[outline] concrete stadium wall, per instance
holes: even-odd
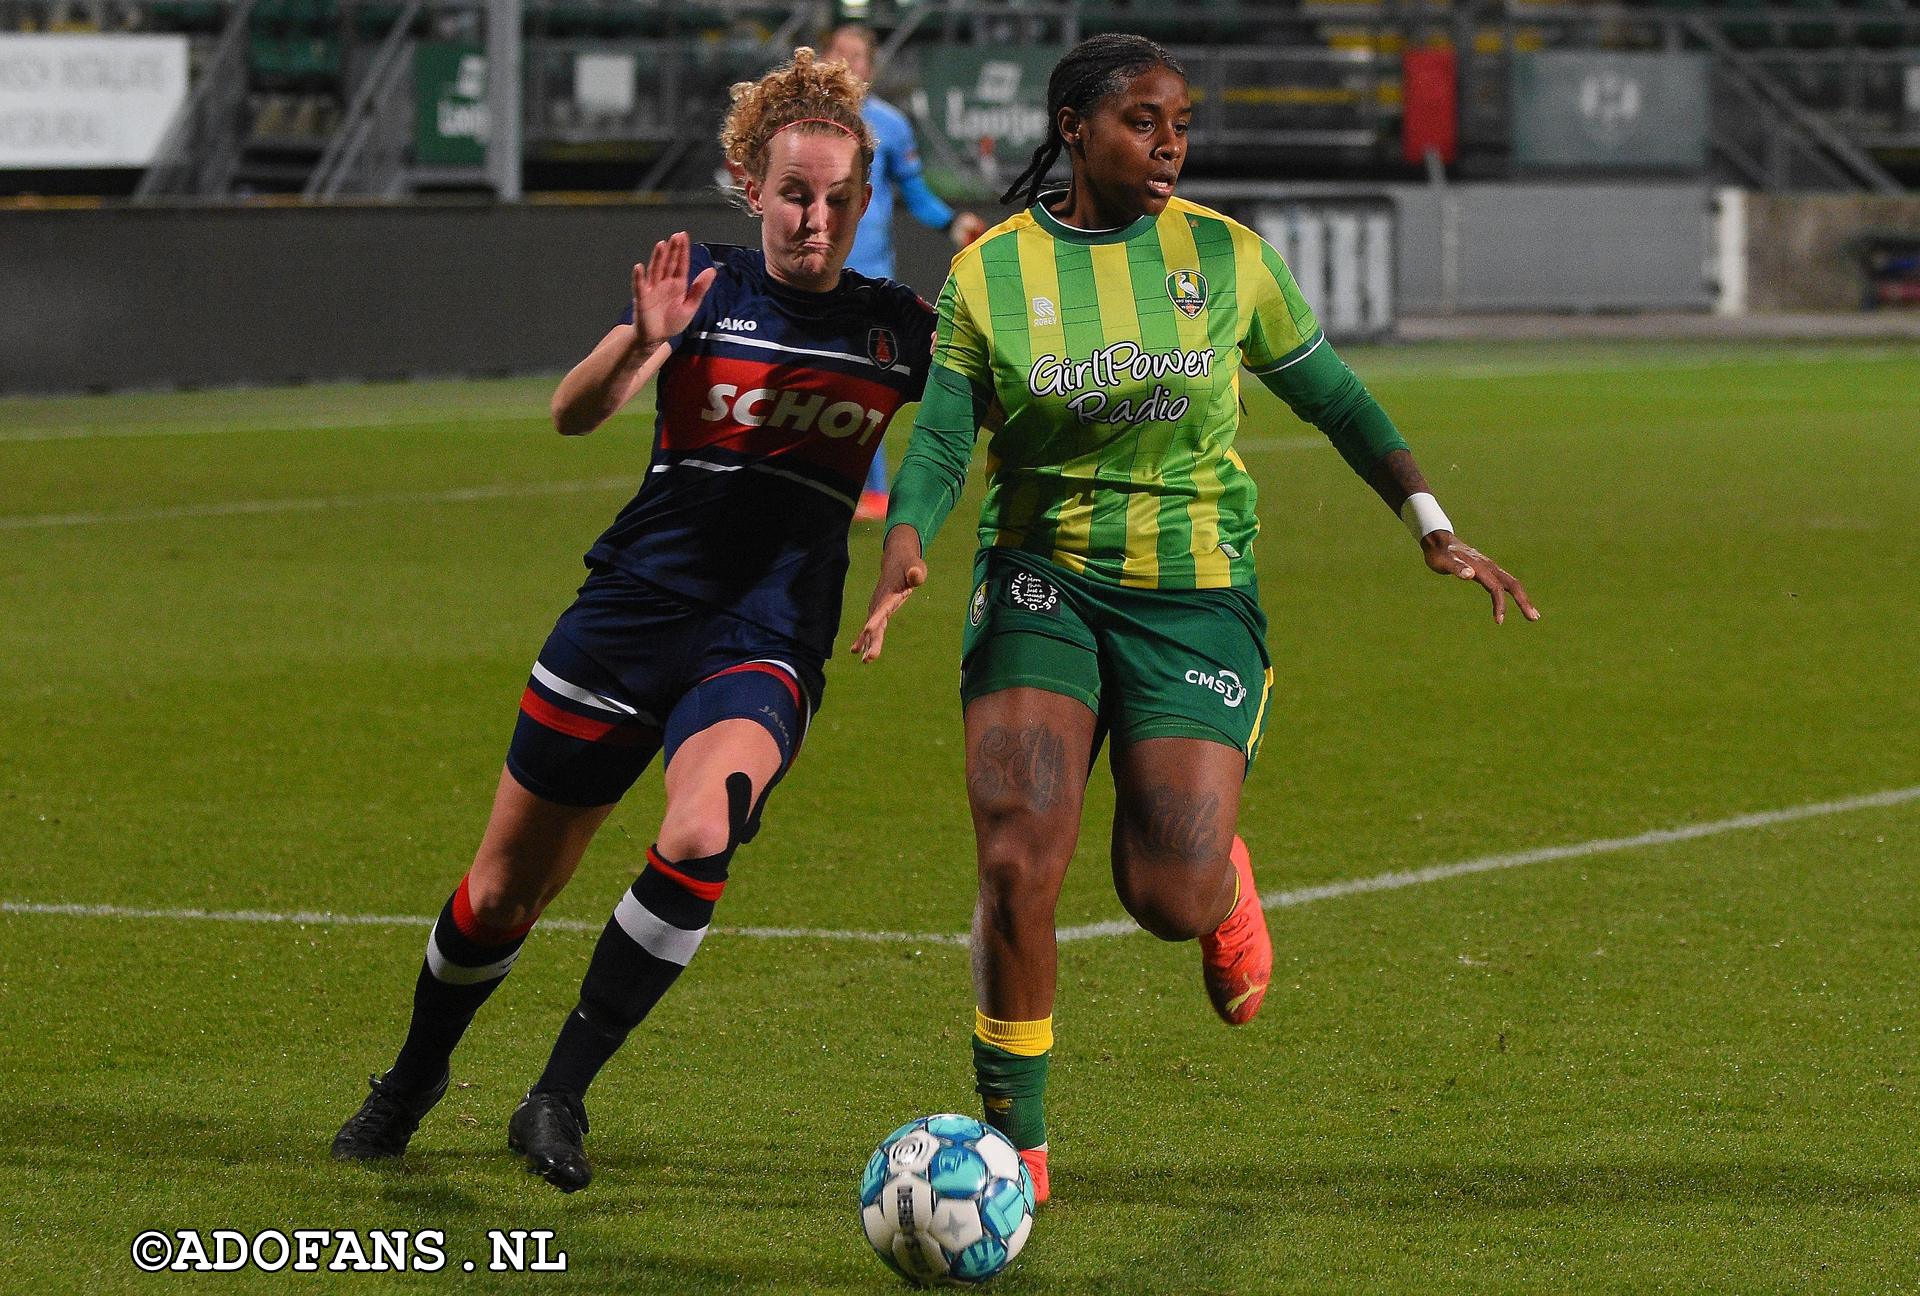
[[[700,241],[758,244],[758,223],[717,200],[710,205],[471,206],[0,210],[0,394],[255,384],[383,377],[499,374],[562,370],[586,353],[625,308],[629,270],[660,238],[684,228]],[[902,276],[931,299],[944,279],[951,248],[944,235],[903,221],[897,231]]]
[[[717,200],[709,204],[487,205],[41,210],[0,210],[0,394],[557,371],[582,356],[623,308],[628,269],[656,240],[682,228],[704,241],[757,243],[757,224]],[[1396,210],[1395,310],[1401,314],[1507,311],[1584,312],[1707,310],[1713,304],[1711,194],[1703,186],[1679,184],[1398,185],[1378,187],[1248,184],[1192,187],[1194,198],[1245,215],[1273,200],[1386,196]],[[902,276],[932,300],[944,279],[951,249],[944,235],[903,220],[896,227]],[[1797,234],[1753,240],[1793,249]],[[1754,220],[1784,221],[1762,203]],[[1795,216],[1794,231],[1828,225]]]
[[[1400,310],[1404,313],[1705,311],[1713,305],[1711,190],[1700,184],[1584,184],[1564,183],[1392,187],[1399,215]]]
[[[1714,246],[1712,190],[1690,183],[1542,183],[1396,184],[1377,186],[1222,182],[1183,186],[1182,192],[1237,216],[1272,201],[1331,202],[1387,198],[1395,211],[1395,310],[1402,315],[1511,312],[1570,313],[1709,310],[1716,291],[1709,270]]]
[[[1920,197],[1861,195],[1768,195],[1747,195],[1746,245],[1748,268],[1748,309],[1754,312],[1849,311],[1861,308],[1867,287],[1859,249],[1862,239],[1872,235],[1896,235],[1920,239]]]

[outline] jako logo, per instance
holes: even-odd
[[[1214,674],[1197,669],[1190,669],[1184,676],[1186,681],[1219,694],[1228,708],[1237,707],[1246,696],[1246,689],[1235,672],[1223,668]]]
[[[726,331],[753,332],[757,330],[757,321],[735,317],[723,317],[717,321],[716,328]]]
[[[703,421],[718,421],[730,417],[737,425],[789,428],[802,433],[816,431],[829,438],[840,439],[859,434],[859,443],[864,445],[881,429],[885,414],[856,401],[840,401],[828,405],[824,395],[788,390],[753,388],[742,392],[734,384],[718,384],[711,387],[700,416]]]

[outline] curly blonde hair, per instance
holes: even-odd
[[[782,128],[805,121],[797,130],[813,133],[839,133],[836,126],[853,135],[858,144],[863,182],[870,171],[875,151],[874,137],[859,113],[868,88],[840,62],[821,61],[811,47],[797,47],[791,60],[755,81],[735,83],[730,90],[732,105],[718,135],[731,170],[759,181],[765,177],[771,140]],[[820,125],[806,119],[821,119],[834,125]]]

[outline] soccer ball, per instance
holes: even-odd
[[[979,1284],[999,1273],[1020,1253],[1031,1229],[1035,1199],[1033,1180],[1009,1139],[971,1116],[939,1114],[910,1121],[887,1136],[869,1158],[860,1185],[861,1219],[867,1239],[884,1264],[915,1285],[932,1283]]]

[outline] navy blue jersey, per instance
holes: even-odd
[[[808,294],[771,279],[761,250],[719,245],[694,245],[689,274],[719,268],[711,288],[658,374],[654,451],[641,489],[586,555],[589,565],[611,565],[652,584],[716,607],[788,638],[824,659],[831,653],[848,563],[847,538],[853,509],[881,437],[899,406],[919,399],[928,371],[935,315],[909,287],[847,271],[831,292]]]

